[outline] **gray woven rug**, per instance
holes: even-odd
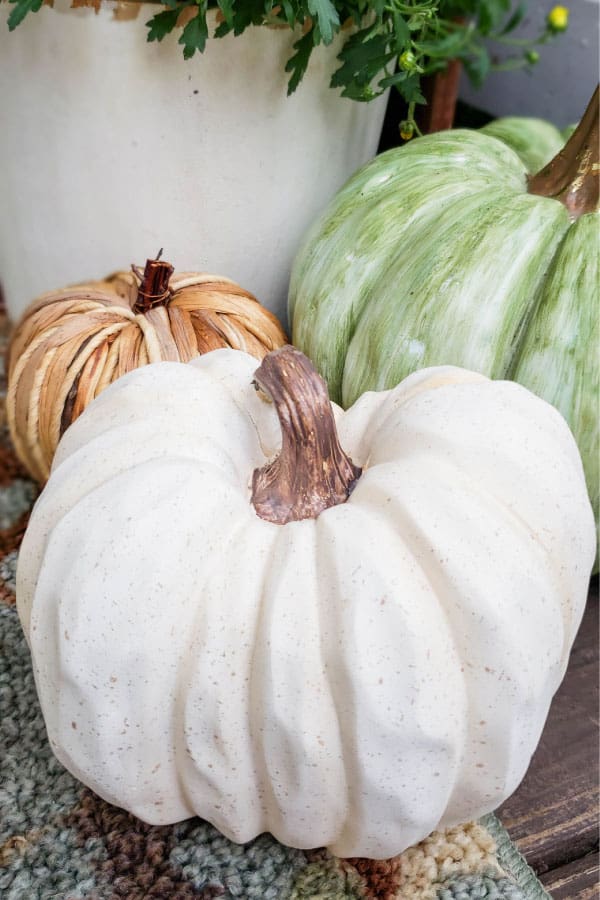
[[[494,816],[443,832],[437,832],[395,858],[381,861],[336,858],[324,850],[300,851],[285,847],[266,834],[243,846],[230,842],[204,821],[193,819],[168,827],[151,827],[97,797],[67,773],[51,752],[36,694],[29,654],[15,608],[15,574],[18,548],[37,490],[14,458],[5,426],[0,375],[0,900],[112,900],[241,898],[245,900],[409,900],[538,900],[549,898]],[[0,312],[0,360],[3,336]]]

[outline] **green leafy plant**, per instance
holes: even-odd
[[[340,65],[332,77],[331,86],[341,89],[342,95],[359,101],[369,101],[392,86],[398,90],[409,106],[405,137],[410,137],[414,128],[414,105],[425,102],[421,89],[421,77],[443,70],[451,59],[461,60],[471,80],[478,86],[492,69],[531,66],[539,60],[539,48],[567,27],[568,9],[557,6],[550,14],[542,31],[534,39],[518,39],[512,36],[526,15],[527,3],[513,0],[278,0],[164,0],[163,8],[148,21],[148,41],[160,41],[183,22],[179,40],[186,60],[204,49],[209,35],[208,10],[218,8],[217,38],[233,33],[239,35],[252,25],[287,25],[302,32],[286,65],[289,75],[288,92],[292,93],[301,81],[315,46],[331,43],[335,35],[347,25],[353,25],[339,55]],[[14,29],[28,13],[38,11],[43,0],[9,0],[13,5],[8,21],[9,29]],[[494,65],[489,42],[512,45],[514,53],[499,65]]]

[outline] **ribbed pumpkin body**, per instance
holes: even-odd
[[[69,770],[100,795],[151,823],[165,824],[199,814],[233,840],[246,842],[267,829],[285,844],[305,848],[325,845],[341,856],[390,857],[434,830],[491,812],[515,789],[529,764],[581,618],[594,551],[594,527],[578,451],[562,417],[516,383],[496,383],[474,373],[444,367],[416,373],[392,391],[366,395],[349,411],[334,410],[341,445],[362,472],[348,499],[314,517],[279,525],[256,515],[252,499],[253,473],[275,457],[283,438],[274,408],[254,388],[257,364],[247,355],[221,349],[183,365],[149,365],[118,380],[66,431],[48,484],[34,509],[19,557],[16,602],[33,657],[36,682],[52,748]],[[309,440],[301,435],[296,462],[301,469]],[[297,405],[285,406],[286,419],[302,419]]]
[[[202,273],[180,273],[170,278],[168,302],[142,312],[134,311],[139,287],[132,272],[121,272],[103,281],[80,285],[45,294],[31,305],[16,328],[9,350],[7,412],[12,439],[20,459],[39,482],[47,479],[55,450],[61,435],[91,401],[115,379],[140,366],[159,361],[187,361],[207,351],[227,347],[244,351],[260,359],[271,350],[285,343],[286,337],[277,319],[250,294],[230,279]]]
[[[525,168],[518,155],[497,139],[473,131],[457,131],[435,134],[380,156],[363,168],[342,188],[308,234],[293,268],[289,303],[294,343],[311,357],[328,382],[332,398],[348,407],[363,391],[390,388],[419,367],[453,363],[499,378],[516,379],[559,409],[573,430],[583,457],[588,487],[598,509],[598,212],[586,214],[573,222],[562,202],[528,193]]]
[[[497,138],[517,152],[529,173],[537,172],[544,166],[560,151],[572,129],[568,128],[563,132],[546,120],[530,117],[509,116],[496,119],[481,128],[481,133]]]

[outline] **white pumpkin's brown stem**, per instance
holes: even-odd
[[[252,502],[257,513],[262,518],[277,524],[317,517],[324,510],[347,500],[361,474],[361,469],[354,464],[340,446],[332,408],[325,383],[306,356],[294,347],[288,345],[267,354],[255,374],[255,386],[264,392],[273,402],[280,422],[282,434],[282,449],[273,461],[254,471],[252,482]]]
[[[143,313],[159,305],[166,305],[170,297],[169,281],[174,271],[174,267],[170,263],[160,260],[161,250],[156,259],[147,260],[143,273],[139,267],[132,265],[132,270],[140,282],[137,297],[133,307],[134,313]]]
[[[528,189],[530,193],[557,199],[565,205],[573,221],[586,213],[598,210],[600,190],[599,92],[597,87],[595,92],[578,126],[565,146],[540,172],[529,178]]]

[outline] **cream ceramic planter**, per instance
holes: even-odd
[[[97,15],[89,9],[45,8],[27,18],[12,34],[0,28],[0,120],[3,126],[0,147],[0,275],[10,315],[15,319],[35,295],[61,285],[103,275],[130,262],[141,263],[162,246],[176,268],[221,272],[238,281],[283,318],[291,262],[304,229],[353,170],[375,154],[385,108],[384,97],[367,105],[344,99],[327,86],[342,42],[315,51],[306,77],[293,97],[286,97],[287,77],[284,68],[295,38],[287,29],[254,28],[238,37],[209,40],[205,53],[185,62],[175,33],[159,44],[147,44],[145,23],[157,9],[151,4],[120,5],[121,17],[116,18],[114,5],[105,4]]]

